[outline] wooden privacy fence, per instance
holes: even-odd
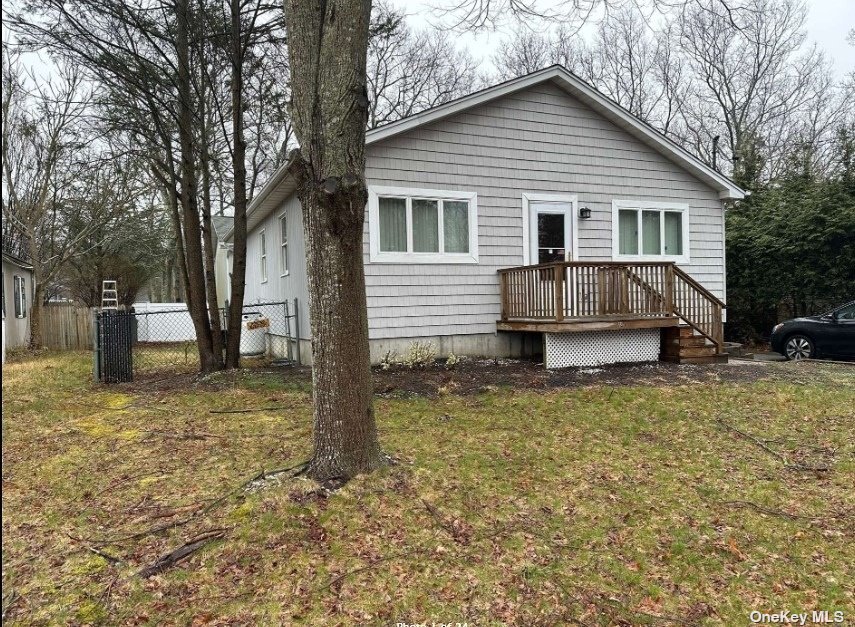
[[[41,308],[41,325],[43,345],[50,349],[69,350],[83,350],[93,348],[93,309],[71,305],[46,305]]]

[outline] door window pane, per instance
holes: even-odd
[[[381,198],[379,200],[379,216],[380,250],[384,252],[407,252],[406,212],[406,200],[401,198]]]
[[[564,248],[564,213],[538,213],[538,248]]]
[[[619,210],[619,253],[626,255],[638,255],[637,211],[634,210]]]
[[[429,200],[413,199],[412,204],[413,236],[413,252],[439,252],[438,211],[438,200]]]
[[[537,219],[538,229],[537,237],[538,245],[538,263],[545,263],[565,260],[565,215],[561,213],[538,213]]]
[[[444,250],[448,253],[469,253],[468,209],[468,202],[462,201],[443,201],[443,212]]]
[[[642,252],[646,255],[657,255],[661,254],[660,215],[660,211],[642,211]]]
[[[664,254],[669,255],[683,255],[683,247],[682,236],[683,232],[682,221],[682,213],[678,212],[666,212],[664,215],[664,222],[665,242]]]

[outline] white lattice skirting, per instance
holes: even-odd
[[[653,361],[658,360],[660,352],[660,328],[638,329],[565,333],[544,333],[544,345],[545,367],[551,369],[578,366],[594,366],[617,363]]]

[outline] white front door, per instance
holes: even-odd
[[[572,252],[572,218],[574,209],[573,202],[559,201],[529,201],[529,234],[530,238],[529,251],[529,264],[538,264],[571,260],[573,256]]]

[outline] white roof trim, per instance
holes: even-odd
[[[554,81],[568,92],[680,166],[718,191],[720,199],[743,199],[748,193],[728,178],[710,167],[655,129],[630,113],[562,66],[556,65],[494,86],[366,132],[366,144],[370,145],[429,123],[436,121],[545,81]],[[251,202],[247,210],[248,218],[265,205],[268,200],[286,178],[292,163],[290,159],[277,170]],[[225,235],[224,240],[230,240],[233,235],[233,228]]]
[[[745,197],[745,192],[729,179],[707,165],[656,130],[627,111],[563,67],[555,65],[531,74],[499,84],[459,99],[369,131],[366,136],[366,143],[371,144],[455,114],[484,103],[548,80],[556,81],[568,91],[610,118],[635,136],[716,189],[721,199],[740,199]]]
[[[290,157],[286,162],[279,167],[256,195],[252,199],[247,208],[247,217],[248,221],[247,232],[251,231],[249,218],[261,207],[265,205],[271,196],[280,196],[274,192],[281,191],[280,186],[286,179],[291,167],[293,161]],[[234,232],[234,224],[223,237],[223,242],[228,242],[232,240]],[[278,198],[277,201],[285,200],[283,198]],[[271,210],[275,210],[274,206]]]

